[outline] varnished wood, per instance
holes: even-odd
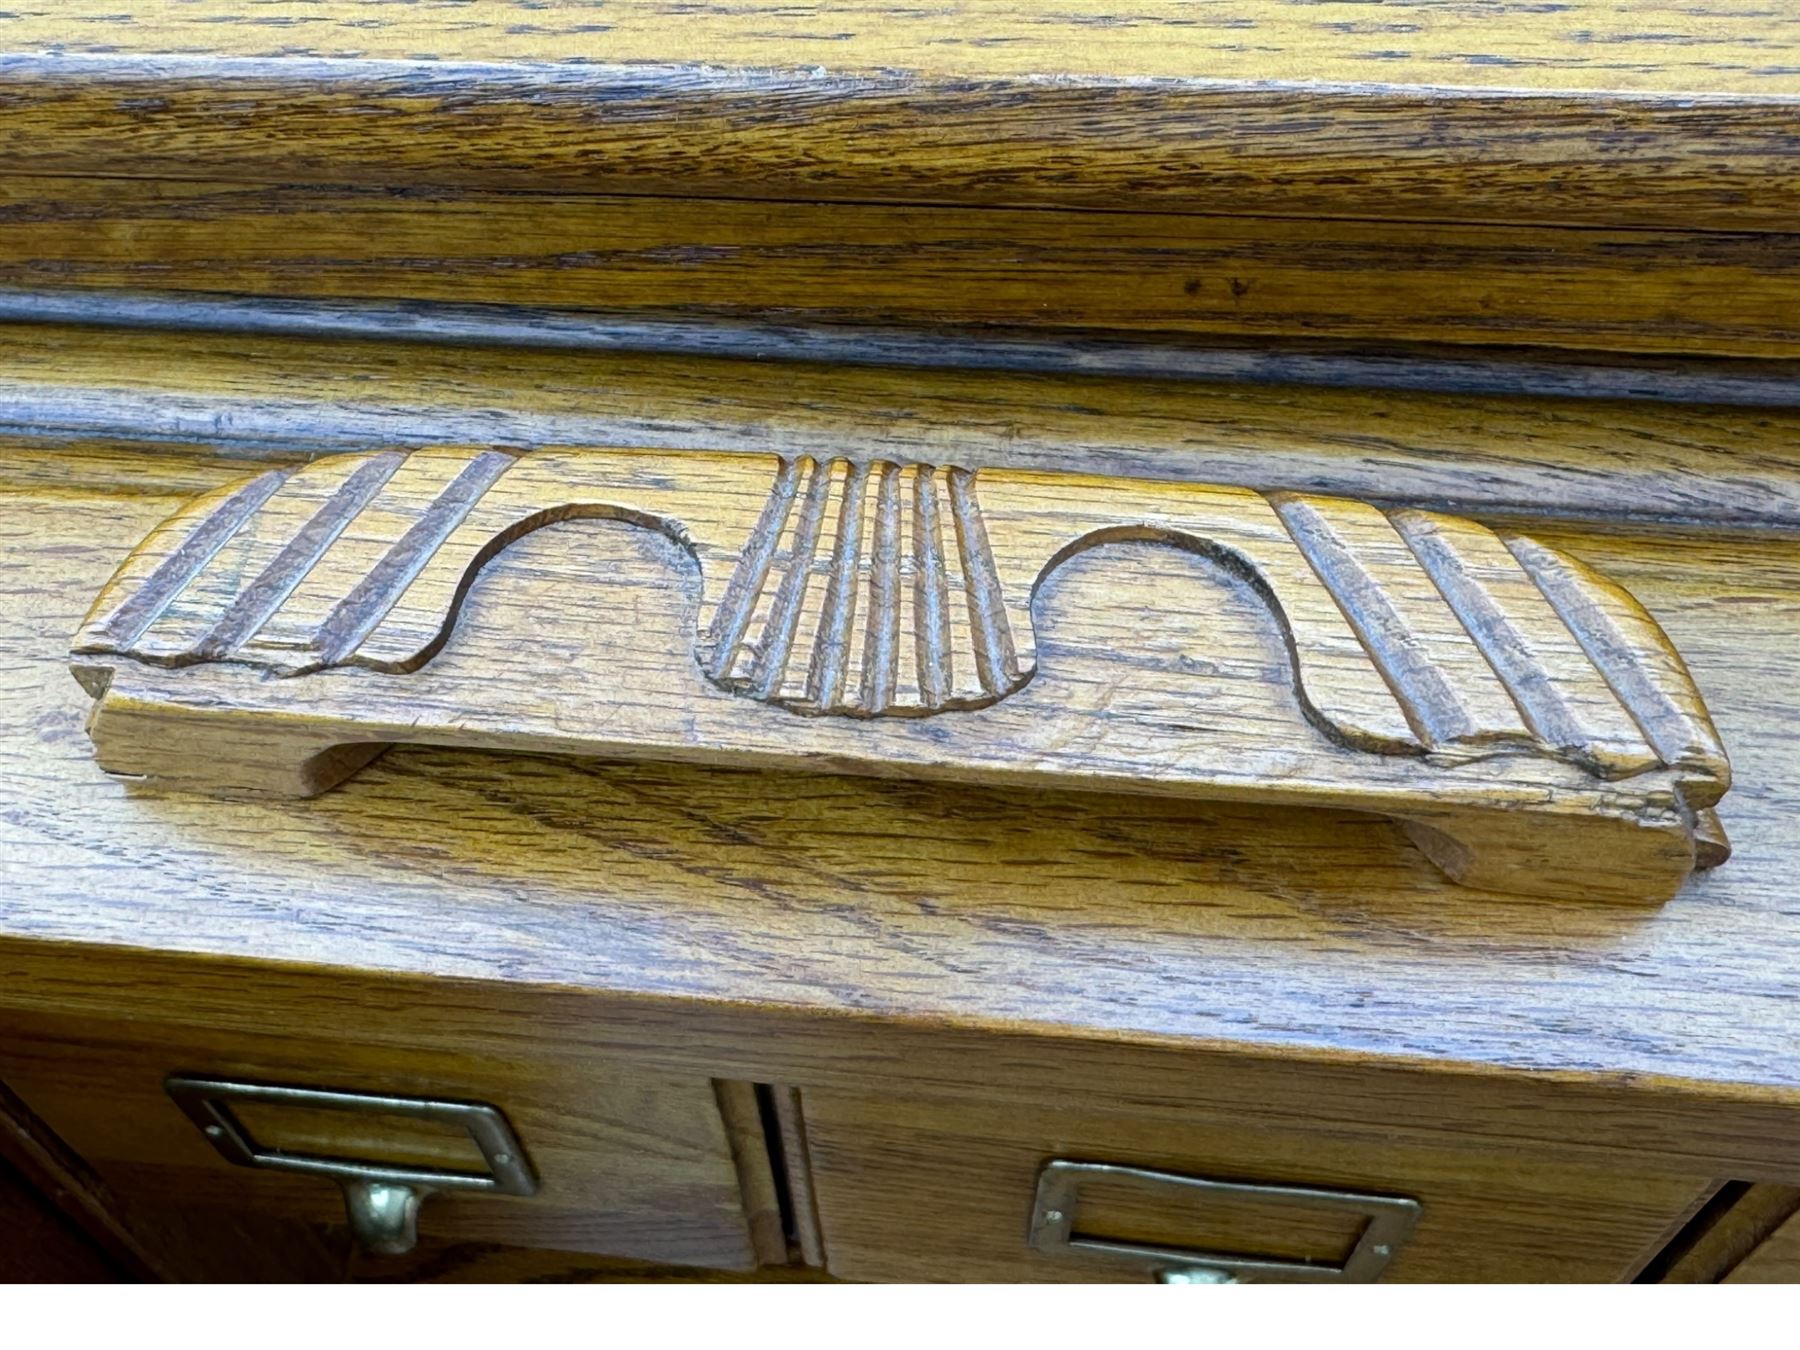
[[[128,288],[162,293],[502,305],[607,313],[625,321],[655,318],[812,325],[920,326],[988,332],[998,326],[1058,333],[1515,345],[1769,358],[1800,356],[1800,235],[1457,225],[846,204],[783,205],[731,200],[396,192],[182,181],[0,177],[0,285],[24,288]]]
[[[1671,1248],[1644,1275],[1662,1283],[1714,1283],[1726,1277],[1800,1210],[1800,1186],[1772,1182],[1755,1184],[1729,1183],[1720,1189],[1682,1232],[1672,1236]]]
[[[1800,1284],[1800,1215],[1792,1215],[1753,1250],[1723,1279],[1725,1284]]]
[[[75,483],[195,493],[243,470],[180,447],[208,446],[226,461],[252,456],[292,465],[318,452],[466,443],[521,449],[607,445],[768,453],[771,445],[812,456],[937,460],[947,455],[972,468],[1015,466],[1326,493],[1436,510],[1541,519],[1625,521],[1641,531],[1684,520],[1732,530],[1800,528],[1800,412],[1357,390],[1272,388],[981,372],[894,370],[655,355],[577,353],[24,325],[0,326],[0,446],[0,481],[63,491]],[[70,440],[85,452],[62,460],[43,450]]]
[[[1789,152],[1799,89],[1790,16],[1720,4],[1575,2],[1479,11],[1414,2],[1366,8],[1242,0],[1194,6],[1163,0],[1121,11],[1100,0],[1046,8],[1029,0],[976,0],[925,10],[868,0],[773,16],[761,9],[617,0],[602,6],[497,0],[452,8],[279,0],[248,13],[230,0],[175,6],[122,3],[12,13],[0,22],[0,85],[11,113],[0,136],[0,168],[18,171],[430,184],[799,198],[948,200],[1310,215],[1575,221],[1688,227],[1790,229],[1800,195]]]
[[[77,1230],[116,1278],[141,1279],[181,1270],[179,1252],[159,1252],[136,1232],[124,1216],[125,1205],[105,1187],[96,1175],[13,1091],[0,1082],[0,1170],[17,1179],[17,1187],[35,1193],[60,1213],[63,1222]]]
[[[906,370],[987,372],[1463,394],[1621,400],[1769,408],[1800,407],[1800,361],[1706,356],[1663,356],[1508,346],[1134,334],[1085,329],[951,328],[716,318],[439,301],[332,300],[40,286],[0,289],[0,324],[88,325],[98,329],[150,329],[163,338],[186,333],[349,339],[580,353],[603,352],[828,364]]]
[[[422,1240],[417,1250],[399,1258],[353,1257],[347,1277],[356,1283],[509,1284],[646,1284],[829,1283],[829,1276],[806,1266],[763,1266],[750,1272],[649,1264],[576,1252]]]
[[[799,1091],[791,1086],[778,1085],[772,1088],[772,1100],[778,1128],[778,1138],[789,1195],[797,1254],[805,1266],[823,1268],[827,1263],[819,1222],[810,1155],[806,1140],[804,1114]]]
[[[539,1179],[536,1196],[444,1191],[424,1201],[420,1231],[442,1239],[585,1251],[681,1264],[747,1269],[758,1263],[733,1150],[712,1084],[705,1076],[669,1075],[564,1050],[548,1037],[508,1060],[495,1044],[450,1054],[328,1038],[304,1016],[266,1018],[260,1034],[224,1033],[157,1023],[11,1015],[0,1051],[0,1074],[113,1189],[143,1205],[342,1225],[342,1201],[333,1183],[317,1177],[238,1167],[227,1163],[163,1089],[171,1072],[298,1086],[488,1102],[506,1113]],[[472,1169],[468,1145],[399,1131],[379,1118],[332,1112],[333,1120],[283,1119],[272,1109],[257,1122],[269,1126],[269,1147],[291,1146],[337,1156]],[[404,1009],[384,1012],[390,1036],[409,1022]]]
[[[788,1245],[781,1213],[775,1162],[779,1143],[769,1139],[756,1085],[742,1082],[722,1081],[715,1084],[715,1092],[742,1191],[743,1208],[753,1254],[757,1265],[781,1266],[788,1263]]]
[[[104,1259],[116,1278],[199,1282],[254,1281],[313,1282],[335,1278],[341,1269],[341,1252],[318,1230],[303,1223],[256,1214],[216,1212],[193,1208],[183,1196],[166,1202],[118,1192],[12,1090],[0,1082],[0,1168],[10,1164],[22,1180],[55,1205]]]
[[[1721,862],[1729,849],[1709,812],[1730,781],[1724,753],[1682,660],[1632,596],[1558,551],[1450,517],[1235,489],[881,463],[588,451],[512,458],[492,450],[339,457],[299,474],[266,473],[199,498],[146,539],[100,596],[74,642],[74,670],[99,703],[90,726],[102,764],[127,777],[221,792],[311,795],[333,786],[393,740],[744,764],[783,762],[998,784],[1067,785],[1370,810],[1400,816],[1419,845],[1455,878],[1487,888],[1641,902],[1665,899],[1695,865]],[[524,533],[577,517],[657,531],[690,554],[702,577],[690,660],[606,626],[610,595],[582,661],[608,672],[595,702],[582,664],[536,660],[524,628],[508,640],[512,656],[461,650],[463,679],[436,679],[456,614],[483,566]],[[1054,633],[1041,678],[1035,603],[1073,557],[1134,540],[1198,555],[1243,587],[1239,609],[1264,608],[1288,668],[1259,642],[1221,636],[1207,658],[1242,682],[1087,696],[1060,671]],[[1127,660],[1150,658],[1174,608],[1124,590],[1099,602]],[[739,699],[709,698],[684,665]],[[619,582],[640,591],[647,578],[628,568]]]
[[[0,332],[0,1069],[79,1149],[136,1234],[227,1274],[340,1274],[349,1244],[329,1185],[226,1168],[160,1093],[168,1066],[503,1100],[552,1186],[504,1213],[432,1199],[425,1248],[387,1277],[611,1278],[564,1246],[737,1267],[796,1259],[860,1277],[1058,1277],[1020,1254],[1033,1169],[1069,1151],[1205,1174],[1417,1195],[1426,1215],[1394,1278],[1632,1278],[1701,1251],[1722,1208],[1800,1181],[1800,1082],[1789,963],[1800,797],[1791,737],[1800,482],[1781,358],[1745,377],[1695,359],[1789,357],[1797,70],[1790,17],[1714,5],[1364,6],[1225,0],[1135,9],[969,0],[927,13],[858,0],[812,12],[501,0],[89,6],[0,14],[0,284],[13,288]],[[1548,840],[1538,810],[1483,843],[1533,885],[1601,878],[1559,905],[1449,885],[1388,821],[1323,801],[1309,813],[1104,792],[1110,780],[925,783],[593,759],[592,720],[634,721],[641,687],[834,772],[876,735],[963,779],[950,727],[1005,722],[1073,687],[1099,708],[1088,725],[1256,726],[1240,766],[1280,778],[1284,752],[1397,768],[1499,748],[1607,796],[1657,774],[1674,867]],[[229,684],[273,724],[296,687],[401,684],[375,742],[314,763],[308,790],[344,777],[382,743],[506,702],[542,739],[401,746],[311,803],[204,799],[98,771],[61,657],[88,601],[159,519],[268,468],[239,528],[176,530],[150,575],[102,604],[97,659],[195,693]],[[1088,473],[1269,525],[1235,576],[1160,507],[1078,553],[993,543],[1016,495],[1051,471]],[[644,446],[652,499],[601,519],[521,519],[432,574],[436,530],[506,490],[513,452]],[[1346,1234],[1254,1209],[1191,1214],[1131,1192],[1086,1207],[1110,1235],[1329,1254]],[[387,1146],[447,1161],[446,1142],[293,1117],[256,1126],[292,1147]],[[755,485],[720,542],[671,499],[698,466]],[[1643,900],[1730,830],[1739,855],[1652,911],[1589,904],[1603,888]],[[1443,348],[1478,380],[1422,394],[1268,387],[1271,377],[1431,386]],[[1701,691],[1737,764],[1722,823],[1676,789],[1725,782]],[[168,722],[131,752],[189,769],[209,743]],[[1270,580],[1272,538],[1323,597],[1310,607]],[[1492,397],[1521,371],[1585,402]],[[282,778],[228,743],[208,772]],[[1706,388],[1751,393],[1744,411],[1671,403]],[[1475,856],[1423,826],[1414,837],[1455,871]],[[554,679],[509,681],[523,647]],[[1079,766],[1095,749],[1065,734],[1052,753]],[[1653,386],[1664,407],[1596,401]],[[1784,1268],[1773,1239],[1742,1270]],[[1126,778],[1165,771],[1141,744]]]
[[[96,769],[81,730],[87,699],[65,674],[66,638],[120,557],[215,465],[175,458],[89,461],[62,449],[13,460],[8,555],[37,561],[5,575],[6,735],[16,791],[3,822],[12,903],[0,907],[8,974],[0,1006],[256,1032],[275,1008],[300,1017],[312,1034],[439,1050],[541,1037],[705,1077],[957,1095],[1040,1106],[1080,1094],[1166,1119],[1318,1123],[1377,1145],[1400,1129],[1522,1160],[1547,1153],[1606,1171],[1627,1164],[1697,1177],[1790,1178],[1800,1173],[1786,951],[1797,792],[1780,711],[1792,677],[1795,546],[1779,539],[1555,532],[1544,541],[1580,555],[1641,597],[1687,656],[1750,792],[1726,802],[1738,856],[1655,915],[1458,893],[1376,820],[1115,798],[998,794],[852,779],[766,776],[421,749],[395,752],[339,791],[310,804],[232,803],[126,790]],[[609,551],[603,526],[578,550],[521,543],[487,580],[497,596],[555,595],[634,555]],[[1117,563],[1149,586],[1179,578],[1140,553]],[[414,1012],[402,1029],[368,1014],[399,999]],[[1105,649],[1091,643],[1081,659],[1103,678]],[[355,965],[319,969],[348,940]]]
[[[1141,1264],[1098,1256],[1044,1254],[1027,1243],[1037,1172],[1051,1158],[1126,1165],[1209,1179],[1404,1196],[1420,1203],[1418,1227],[1394,1252],[1379,1278],[1392,1281],[1616,1281],[1627,1277],[1645,1250],[1705,1185],[1694,1179],[1645,1173],[1604,1177],[1543,1163],[1526,1171],[1482,1153],[1395,1145],[1375,1150],[1297,1129],[1233,1130],[1110,1114],[1074,1105],[1032,1117],[975,1103],[919,1102],[808,1091],[804,1095],[823,1228],[837,1274],[847,1279],[1102,1282],[1148,1281],[1155,1273]],[[1077,1231],[1090,1238],[1340,1265],[1359,1228],[1261,1198],[1183,1208],[1141,1193],[1081,1196]]]

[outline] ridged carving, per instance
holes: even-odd
[[[1254,553],[1251,571],[1295,650],[1297,693],[1321,728],[1361,748],[1392,753],[1475,751],[1509,744],[1576,761],[1603,778],[1677,765],[1702,778],[1722,775],[1723,754],[1684,668],[1635,600],[1573,560],[1522,536],[1498,534],[1467,520],[1334,499],[1196,488],[1209,512],[1185,522],[1162,499],[1146,510],[1140,484],[1073,478],[1002,482],[1009,520],[1033,516],[1031,531],[1010,525],[997,557],[972,471],[957,467],[784,458],[768,479],[746,458],[729,485],[740,524],[702,542],[675,500],[645,510],[629,498],[690,495],[665,480],[606,504],[546,505],[536,497],[574,490],[563,481],[534,482],[503,452],[448,451],[333,458],[292,473],[267,472],[170,521],[121,571],[76,641],[78,656],[117,655],[167,667],[226,661],[289,676],[350,664],[397,672],[416,669],[444,639],[472,570],[524,528],[573,515],[614,515],[688,541],[710,566],[695,659],[720,687],[802,713],[914,716],[989,705],[1023,687],[1036,667],[1030,600],[1041,577],[1077,551],[1125,538]],[[1073,528],[1044,533],[1042,515],[1064,504]],[[719,514],[715,482],[690,493]],[[493,490],[503,483],[524,488],[523,499]],[[1109,498],[1119,518],[1101,524]]]
[[[960,467],[784,460],[701,645],[700,660],[709,677],[726,688],[795,710],[860,716],[925,714],[992,703],[1023,683],[971,472]]]
[[[1270,738],[1355,773],[1356,756],[1412,757],[1449,771],[1491,765],[1493,810],[1538,810],[1516,784],[1521,756],[1570,767],[1596,784],[1640,780],[1666,800],[1703,862],[1723,857],[1723,837],[1709,811],[1730,783],[1726,757],[1689,673],[1654,621],[1631,596],[1576,560],[1529,539],[1449,516],[1290,493],[883,462],[612,451],[542,452],[525,456],[464,449],[333,457],[294,472],[271,472],[198,500],[143,542],[100,597],[74,645],[76,672],[99,694],[123,662],[143,667],[244,666],[287,679],[349,666],[397,674],[421,670],[451,636],[462,597],[485,563],[525,531],[572,517],[610,518],[662,532],[691,551],[702,576],[692,655],[702,677],[735,694],[818,720],[903,720],[977,710],[1013,697],[1039,674],[1032,604],[1042,580],[1075,554],[1121,541],[1149,542],[1212,557],[1259,595],[1290,656],[1296,728],[1218,729],[1104,776],[1111,786],[1234,780],[1233,738]],[[1046,733],[1031,761],[1083,773],[1094,743]],[[1160,620],[1154,613],[1119,617],[1120,642]],[[984,753],[970,775],[1000,774],[998,756]],[[923,764],[957,743],[937,738]]]

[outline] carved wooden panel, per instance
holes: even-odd
[[[1567,555],[1463,519],[1335,499],[1214,486],[909,464],[607,450],[527,453],[450,449],[333,457],[293,472],[272,471],[198,499],[146,538],[103,591],[73,644],[76,674],[99,701],[90,730],[106,769],[224,792],[308,794],[327,789],[395,740],[761,765],[801,763],[859,772],[1358,807],[1397,817],[1432,858],[1461,881],[1528,892],[1645,901],[1669,896],[1693,867],[1723,861],[1727,846],[1711,810],[1730,783],[1726,757],[1691,677],[1655,622],[1630,595]],[[1202,554],[1258,597],[1287,652],[1289,700],[1276,714],[1209,702],[1202,684],[1180,724],[1116,715],[1105,698],[1055,697],[1040,666],[1033,605],[1041,584],[1075,555],[1131,540]],[[623,649],[594,671],[534,655],[524,615],[515,665],[477,680],[432,683],[429,663],[454,636],[459,605],[484,564],[525,532],[568,518],[604,518],[664,534],[691,555],[700,577],[690,670],[652,670]],[[1155,605],[1118,615],[1121,644],[1157,628]]]

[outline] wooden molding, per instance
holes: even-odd
[[[89,728],[108,771],[224,793],[308,795],[330,788],[395,741],[758,766],[783,765],[987,783],[1090,788],[1360,809],[1392,816],[1449,875],[1473,885],[1537,894],[1644,902],[1668,897],[1695,866],[1722,862],[1728,849],[1711,809],[1729,785],[1728,763],[1697,689],[1658,625],[1631,596],[1562,552],[1455,517],[1290,493],[1021,471],[744,455],[585,450],[526,453],[455,448],[342,456],[237,482],[199,498],[155,530],[114,574],[75,639],[74,671],[99,702]],[[1197,671],[1192,706],[1155,716],[1121,692],[1061,683],[1040,656],[1033,607],[1040,585],[1072,557],[1119,542],[1148,542],[1203,555],[1260,600],[1287,656],[1269,676],[1218,682]],[[599,668],[531,649],[529,616],[519,615],[517,658],[470,676],[432,673],[482,565],[528,531],[571,518],[608,519],[674,539],[698,569],[689,670],[647,652],[608,649]],[[1121,606],[1116,642],[1128,648],[1158,626],[1159,608]]]
[[[526,23],[472,24],[462,9],[377,17],[355,0],[277,1],[251,23],[234,0],[160,6],[114,0],[0,18],[0,87],[13,114],[0,129],[0,167],[9,173],[166,177],[845,201],[888,200],[1244,214],[1595,224],[1717,230],[1790,230],[1799,193],[1790,158],[1796,84],[1791,26],[1724,4],[1629,6],[1582,0],[1543,14],[1448,15],[1441,6],[1390,0],[1385,16],[1417,56],[1293,5],[1226,5],[1200,26],[1177,0],[1122,16],[1006,3],[909,14],[870,0],[834,4],[819,30],[724,6],[673,16],[652,0],[607,4],[604,23],[580,23],[578,7],[519,10]]]
[[[605,326],[617,345],[648,324],[686,323],[691,341],[743,343],[743,329],[816,329],[836,353],[935,344],[935,360],[993,365],[1008,358],[982,344],[1025,333],[1082,347],[1081,371],[1145,360],[1145,351],[1118,353],[1117,343],[1254,342],[1256,358],[1290,367],[1278,343],[1500,345],[1507,363],[1604,360],[1604,353],[1791,361],[1800,356],[1800,233],[1607,228],[1195,215],[856,203],[769,203],[742,199],[523,192],[396,192],[383,187],[0,174],[0,279],[16,312],[79,313],[82,292],[107,291],[87,312],[101,322],[199,323],[259,298],[250,321],[293,319],[339,324],[370,303],[406,304],[406,322],[385,329],[428,338],[452,305],[478,341],[500,328],[537,342]],[[1660,371],[1625,387],[1678,398]],[[868,328],[898,330],[885,339],[857,335]],[[1395,360],[1415,382],[1427,373]],[[539,311],[563,311],[554,328]]]

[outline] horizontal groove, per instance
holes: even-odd
[[[1198,223],[1235,221],[1304,222],[1393,228],[1452,229],[1502,238],[1528,232],[1553,238],[1586,234],[1614,236],[1735,236],[1749,239],[1800,233],[1800,224],[1791,230],[1621,221],[1473,219],[1442,215],[1320,211],[1304,213],[1266,209],[1150,208],[1135,204],[1114,206],[1085,202],[930,200],[838,193],[814,200],[711,188],[702,193],[649,183],[612,187],[595,197],[639,201],[714,202],[725,205],[895,209],[921,208],[936,213],[1028,212],[1063,217],[1125,217]],[[324,181],[282,182],[231,179],[247,190],[266,188],[333,195],[360,192],[388,197],[461,198],[467,190],[435,183],[410,187]],[[110,169],[76,172],[35,167],[26,175],[32,179],[209,185],[222,181],[202,165],[187,170],[138,173]],[[481,198],[519,202],[568,199],[569,189],[496,184],[479,188]]]
[[[864,366],[1071,375],[1130,379],[1690,403],[1777,408],[1800,407],[1800,360],[1702,357],[1628,358],[1593,352],[1497,346],[1370,346],[1327,340],[1158,340],[1089,330],[933,329],[886,326],[768,324],[475,304],[274,299],[252,296],[0,288],[0,323],[29,323],[581,351],[703,356]]]

